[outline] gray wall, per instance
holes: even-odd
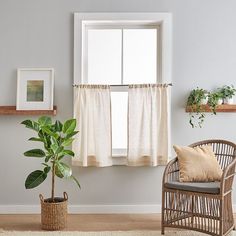
[[[16,93],[16,67],[54,67],[56,72],[55,91],[55,103],[58,107],[58,114],[57,119],[65,119],[72,116],[73,51],[73,12],[173,12],[173,73],[172,104],[172,140],[174,144],[186,145],[198,140],[210,138],[221,138],[236,141],[236,113],[220,114],[214,117],[209,115],[202,129],[192,129],[188,123],[188,115],[184,111],[187,95],[191,89],[197,86],[212,89],[221,85],[235,83],[236,73],[236,2],[232,0],[125,0],[30,0],[0,0],[0,105],[15,105]],[[58,194],[65,190],[69,193],[71,204],[160,204],[161,198],[161,179],[164,167],[152,168],[108,167],[110,168],[74,168],[75,174],[80,180],[83,189],[79,190],[72,183],[59,180],[57,190]],[[38,204],[38,193],[49,194],[49,180],[35,190],[24,190],[24,182],[27,174],[40,166],[38,160],[24,158],[22,153],[33,146],[27,140],[31,133],[19,124],[24,119],[32,117],[0,116],[0,148],[1,152],[0,177],[0,205],[31,204]]]

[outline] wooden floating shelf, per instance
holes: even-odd
[[[216,112],[236,112],[236,104],[225,104],[221,105],[218,105],[216,108]],[[201,108],[202,112],[212,112],[211,107],[210,109],[209,105],[201,105]],[[192,106],[187,106],[186,108],[186,112],[195,112],[196,110],[195,105],[192,109]]]
[[[34,116],[47,115],[55,116],[57,113],[57,107],[55,106],[54,105],[53,110],[16,110],[16,106],[0,106],[0,115],[30,115]]]

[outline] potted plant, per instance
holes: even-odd
[[[25,182],[25,189],[31,189],[37,187],[48,177],[49,172],[51,172],[51,197],[46,199],[40,194],[41,206],[41,219],[42,229],[51,230],[59,230],[65,228],[67,217],[67,195],[64,191],[64,197],[55,197],[55,177],[74,180],[76,184],[80,187],[78,180],[72,175],[72,169],[63,161],[64,157],[69,156],[73,157],[74,153],[67,148],[73,143],[73,136],[79,132],[75,131],[76,125],[76,119],[70,119],[62,123],[58,120],[53,123],[51,117],[42,116],[37,121],[29,120],[25,120],[21,123],[26,127],[36,132],[37,136],[29,139],[30,141],[41,142],[43,147],[40,149],[36,148],[25,152],[24,155],[27,157],[35,157],[40,159],[42,166],[42,170],[36,170],[29,174]]]
[[[198,126],[199,127],[201,128],[204,121],[205,115],[202,110],[202,106],[200,105],[206,105],[208,101],[208,92],[205,90],[197,87],[197,88],[192,90],[189,95],[188,98],[187,102],[187,106],[189,106],[191,111],[190,110],[189,117],[189,122],[192,127],[193,128]],[[197,122],[197,125],[196,124]]]
[[[236,92],[236,90],[233,85],[229,86],[225,85],[223,87],[219,88],[219,90],[222,94],[224,100],[224,104],[233,104],[233,96],[235,96]]]
[[[214,115],[215,114],[216,116],[216,109],[217,105],[221,105],[223,102],[223,95],[220,91],[217,91],[209,93],[208,98],[208,104],[210,107]]]

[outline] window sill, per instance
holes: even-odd
[[[114,165],[121,166],[126,166],[127,164],[127,156],[123,156],[118,154],[117,155],[113,155],[112,157],[113,167]]]

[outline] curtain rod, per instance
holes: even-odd
[[[120,84],[115,84],[113,85],[109,85],[112,87],[124,87],[122,86],[126,87],[130,85],[129,84],[125,84],[119,85]],[[75,87],[80,86],[78,84],[74,84],[71,86]],[[173,84],[171,83],[167,83],[168,86],[173,86]],[[161,82],[160,84],[162,84]],[[163,84],[165,84],[164,82]]]

